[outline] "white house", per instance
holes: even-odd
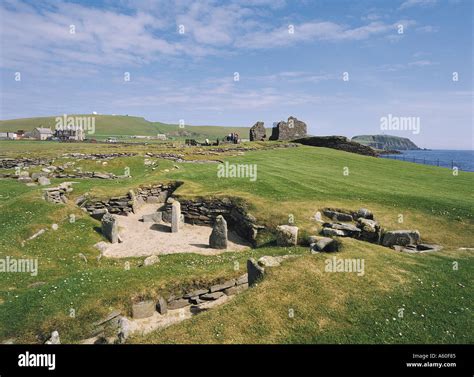
[[[31,136],[36,139],[39,140],[46,140],[52,137],[53,135],[53,133],[51,129],[49,128],[37,127],[31,132]]]
[[[0,132],[0,139],[5,140],[16,140],[17,138],[17,134],[13,132]]]

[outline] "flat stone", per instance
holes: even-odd
[[[329,252],[338,251],[339,245],[338,243],[334,238],[316,236],[312,236],[311,235],[310,240],[312,247],[311,249],[315,251],[322,251]]]
[[[224,293],[229,296],[241,293],[249,287],[248,283],[244,283],[246,284],[243,284],[228,288],[224,290]]]
[[[204,302],[204,301],[199,298],[199,296],[194,296],[189,298],[190,302],[194,305],[198,305]]]
[[[224,295],[224,293],[220,291],[216,291],[218,292],[208,293],[200,296],[201,299],[204,300],[208,301],[209,300],[215,300],[219,298]]]
[[[360,233],[361,231],[361,229],[351,224],[335,223],[333,224],[332,224],[331,228],[334,229],[342,230],[351,233]]]
[[[183,296],[185,298],[189,298],[197,296],[204,294],[209,293],[209,289],[197,289],[188,293]]]
[[[340,212],[329,210],[323,210],[323,214],[327,217],[332,219],[334,221],[353,221],[353,219],[352,215]]]
[[[146,300],[148,301],[143,301],[133,304],[132,305],[132,317],[135,319],[139,319],[144,318],[151,317],[155,311],[155,307],[156,305],[154,301],[152,300]]]
[[[95,172],[93,175],[94,178],[105,179],[109,179],[111,178],[110,175],[106,174],[100,173]]]
[[[181,299],[176,299],[169,302],[168,303],[167,305],[169,310],[174,310],[182,308],[187,306],[190,305],[190,302],[186,299],[179,298]]]
[[[101,220],[103,216],[107,213],[108,213],[107,209],[103,208],[104,209],[96,209],[92,211],[91,216],[96,219],[99,220]]]
[[[383,234],[382,239],[382,245],[388,247],[393,247],[394,245],[405,246],[411,244],[417,244],[420,240],[420,233],[416,230],[398,230],[394,231],[388,231]]]
[[[324,236],[338,236],[345,237],[348,235],[343,230],[333,229],[324,227],[321,232]]]
[[[221,284],[217,284],[210,287],[210,293],[218,291],[234,286],[236,282],[235,279],[232,279]]]

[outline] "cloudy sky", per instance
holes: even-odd
[[[387,133],[410,138],[424,148],[473,149],[472,102],[473,96],[472,77],[472,0],[402,0],[382,1],[307,0],[149,1],[30,1],[2,0],[0,4],[1,60],[1,119],[78,113],[125,114],[140,116],[152,121],[206,125],[250,126],[260,119],[268,126],[293,114],[308,124],[310,133],[317,135],[334,135],[381,134],[381,118],[390,114],[396,117],[419,117],[420,133],[393,130]]]

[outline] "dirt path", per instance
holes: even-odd
[[[216,255],[225,252],[247,250],[251,245],[233,232],[229,231],[228,237],[229,239],[227,250],[213,249],[209,247],[209,237],[212,231],[211,227],[186,224],[183,225],[178,233],[171,233],[169,224],[165,223],[144,223],[138,220],[144,215],[150,214],[156,211],[160,205],[147,204],[139,209],[137,213],[126,216],[118,216],[119,232],[124,242],[115,244],[108,244],[106,249],[103,253],[104,256],[116,258],[171,254],[176,253],[196,253],[206,255]]]

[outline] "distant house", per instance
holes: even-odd
[[[166,134],[157,134],[156,139],[159,140],[167,140],[167,138]]]
[[[58,140],[63,141],[83,141],[84,139],[84,131],[80,128],[76,128],[78,129],[59,129],[55,130],[54,135],[54,137],[58,138]]]
[[[38,140],[45,140],[50,139],[53,135],[53,133],[51,129],[50,128],[36,127],[31,133],[31,137],[32,137]]]
[[[107,143],[117,143],[117,139],[114,137],[108,137],[106,140]]]
[[[17,133],[17,139],[23,139],[21,138],[25,137],[25,131],[23,130],[17,130],[16,135]]]
[[[17,138],[17,134],[13,132],[0,132],[0,139],[3,140],[16,140]]]

